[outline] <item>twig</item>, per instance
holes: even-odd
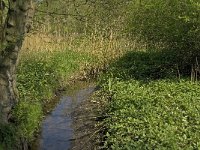
[[[176,65],[177,67],[178,79],[180,80],[181,77],[178,65]]]

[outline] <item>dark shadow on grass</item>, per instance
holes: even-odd
[[[111,64],[110,74],[111,72],[113,77],[117,77],[124,80],[134,79],[139,80],[147,81],[161,79],[173,79],[186,78],[190,77],[191,73],[191,70],[192,66],[197,67],[196,61],[196,57],[198,61],[198,56],[190,56],[179,53],[175,51],[163,50],[164,51],[159,51],[155,52],[151,51],[147,52],[141,51],[133,51],[129,52],[119,59]]]

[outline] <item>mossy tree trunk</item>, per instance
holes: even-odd
[[[9,0],[9,6],[7,16],[7,18],[4,24],[3,32],[0,48],[0,123],[6,124],[9,123],[9,119],[11,118],[11,111],[12,109],[18,101],[18,98],[16,86],[16,68],[18,60],[18,55],[20,51],[25,33],[27,33],[30,28],[30,24],[33,16],[34,14],[34,1],[32,0]]]

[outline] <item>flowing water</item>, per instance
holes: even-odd
[[[94,84],[93,84],[85,82],[83,83],[76,83],[76,85],[68,88],[67,90],[60,99],[60,100],[52,111],[48,114],[42,123],[42,126],[41,133],[37,140],[32,149],[37,150],[66,150],[70,149],[73,136],[72,118],[71,114],[78,105],[79,104],[85,100],[95,91],[95,87]]]

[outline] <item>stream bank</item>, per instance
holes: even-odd
[[[47,150],[45,149],[52,150],[67,150],[69,149],[74,150],[85,149],[89,150],[90,149],[94,149],[94,134],[96,129],[95,124],[96,124],[95,109],[97,103],[91,101],[90,97],[93,92],[97,90],[97,88],[94,82],[76,82],[75,84],[66,88],[67,90],[62,92],[62,96],[59,97],[59,101],[55,104],[50,104],[49,108],[52,109],[53,106],[55,108],[47,114],[42,123],[40,133],[37,139],[31,147],[31,150]]]
[[[75,108],[73,114],[72,112],[73,120],[73,128],[74,132],[73,137],[72,146],[70,150],[94,150],[99,149],[99,146],[101,142],[100,131],[102,127],[102,126],[98,124],[99,120],[99,115],[100,107],[101,107],[100,103],[94,100],[94,94],[81,103]]]

